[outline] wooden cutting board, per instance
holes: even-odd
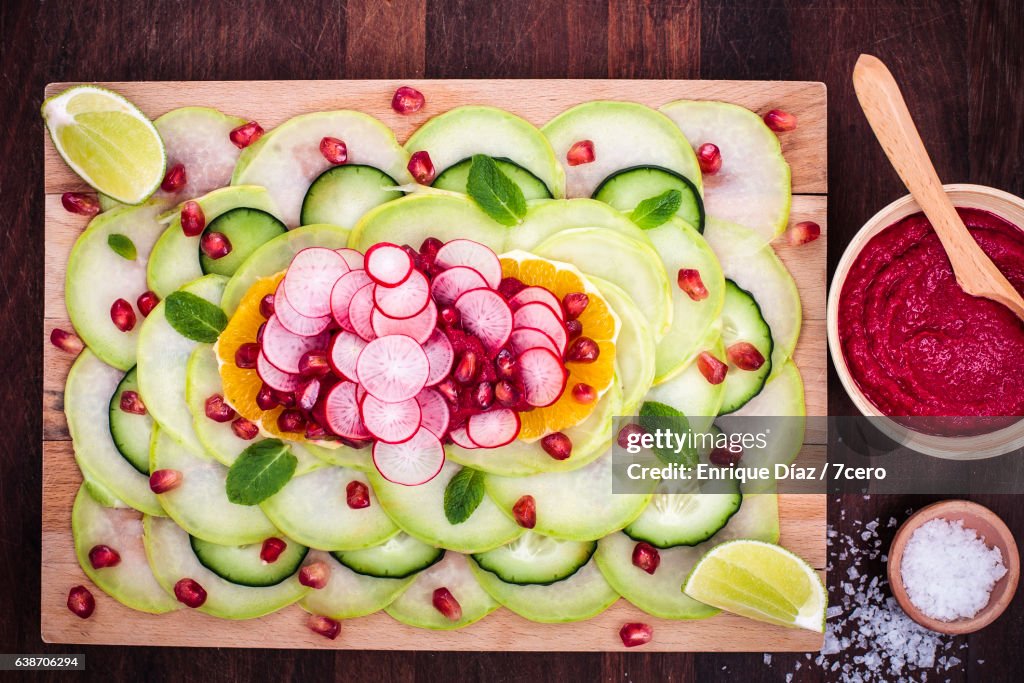
[[[653,624],[655,636],[643,651],[818,651],[823,637],[810,632],[761,624],[727,614],[696,622],[676,622],[652,618],[622,600],[594,619],[574,624],[534,624],[504,609],[467,628],[449,633],[410,628],[381,613],[345,622],[339,639],[330,642],[304,628],[306,613],[296,605],[260,619],[233,623],[186,609],[157,617],[127,609],[91,585],[76,562],[70,527],[72,501],[81,481],[62,410],[65,379],[73,359],[48,343],[52,328],[71,329],[64,303],[64,277],[69,250],[88,221],[62,210],[60,192],[88,189],[60,159],[44,131],[45,255],[41,635],[45,642],[136,645],[414,650],[604,651],[622,649],[617,633],[623,622],[640,621]],[[202,105],[254,119],[268,129],[299,113],[352,107],[382,119],[403,142],[424,121],[455,106],[470,104],[494,105],[515,112],[538,126],[574,104],[597,99],[632,100],[656,107],[677,99],[716,99],[743,105],[760,114],[777,107],[797,115],[799,128],[780,135],[784,154],[792,169],[793,199],[790,224],[811,219],[822,226],[822,239],[797,248],[778,241],[775,248],[797,281],[803,305],[803,330],[794,356],[804,378],[808,415],[826,415],[825,291],[827,174],[825,85],[809,82],[595,80],[416,80],[403,81],[125,82],[99,84],[123,94],[152,118],[181,106]],[[781,543],[806,559],[823,574],[826,561],[826,504],[824,495],[782,495],[780,499]],[[427,105],[414,116],[401,116],[389,109],[392,92],[402,84],[418,88],[426,95]],[[88,620],[77,619],[66,607],[67,591],[75,584],[89,585],[97,600],[96,613]],[[824,460],[824,434],[808,430],[808,449]],[[54,95],[74,83],[47,85],[46,96]]]

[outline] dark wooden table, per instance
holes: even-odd
[[[1024,80],[1024,11],[1016,1],[844,0],[840,2],[676,0],[662,3],[639,0],[390,0],[241,2],[237,0],[5,1],[0,8],[0,226],[0,312],[3,425],[0,434],[0,652],[75,652],[86,648],[42,645],[39,636],[40,439],[43,256],[41,102],[44,84],[52,81],[115,80],[550,77],[781,79],[825,81],[829,89],[829,262],[833,266],[850,236],[880,207],[905,193],[860,114],[848,77],[859,52],[875,53],[894,69],[943,179],[986,184],[1024,195],[1024,128],[1021,109]],[[766,668],[760,654],[734,655],[419,653],[252,651],[99,647],[87,649],[88,678],[96,680],[243,680],[261,678],[304,680],[550,680],[575,681],[782,680],[802,655],[776,655]],[[1017,679],[1024,668],[1024,600],[1020,596],[997,623],[967,640],[966,667],[942,678],[991,681]],[[905,511],[928,502],[924,497],[855,497],[830,500],[830,518],[840,531],[851,531],[853,519],[905,517]],[[1024,536],[1024,497],[978,497],[1004,517],[1020,539]],[[830,375],[830,412],[843,415],[853,410],[835,377]],[[823,674],[804,666],[793,680],[821,680]]]

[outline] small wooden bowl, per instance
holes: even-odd
[[[888,557],[888,580],[894,597],[902,608],[914,621],[930,630],[952,635],[958,635],[975,632],[990,624],[1003,613],[1012,600],[1018,584],[1020,573],[1020,556],[1012,532],[998,516],[986,507],[966,500],[947,500],[924,507],[908,518],[898,530],[892,543]],[[913,533],[923,524],[938,517],[949,521],[962,520],[964,527],[974,529],[989,547],[999,547],[1007,573],[995,584],[987,605],[975,617],[948,622],[935,619],[924,614],[911,602],[902,579],[901,566],[904,550]]]

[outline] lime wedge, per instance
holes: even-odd
[[[827,594],[824,586],[815,570],[799,557],[780,546],[753,540],[735,540],[718,545],[704,555],[688,576],[682,587],[683,592],[698,601],[751,619],[791,627],[797,627],[819,632],[824,632]]]
[[[126,204],[140,204],[156,191],[164,177],[166,158],[164,145],[154,125],[134,105],[118,94],[95,86],[76,86],[46,100],[41,109],[47,129],[58,152],[68,165],[86,182],[101,193]]]

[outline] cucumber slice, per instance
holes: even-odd
[[[122,394],[126,391],[138,392],[137,371],[134,367],[124,375],[109,401],[109,418],[110,432],[117,450],[143,475],[149,476],[149,448],[152,437],[153,420],[149,413],[139,415],[121,410],[120,405]]]
[[[646,232],[659,256],[670,279],[678,277],[679,270],[685,268],[698,270],[708,294],[707,298],[696,302],[678,286],[671,286],[673,307],[672,326],[666,335],[657,345],[655,383],[661,383],[682,371],[694,358],[700,350],[698,346],[721,313],[724,299],[725,282],[718,260],[705,240],[689,225],[677,220],[673,220]]]
[[[169,111],[155,120],[154,124],[163,139],[167,155],[167,168],[181,163],[186,168],[186,185],[177,192],[171,195],[159,189],[154,196],[168,204],[176,204],[228,185],[241,151],[230,140],[230,130],[246,123],[246,119],[234,116],[226,115],[215,109],[204,107],[184,107]]]
[[[89,494],[96,502],[105,507],[124,509],[131,507],[116,497],[111,490],[83,473],[83,482],[82,486],[87,490]]]
[[[445,550],[426,544],[403,532],[400,532],[382,544],[361,550],[336,552],[332,553],[336,560],[355,573],[373,577],[399,579],[409,577],[438,562],[445,555]]]
[[[300,602],[302,608],[314,614],[323,615],[335,619],[348,619],[368,615],[383,609],[393,602],[415,579],[414,575],[407,578],[377,578],[357,573],[345,567],[328,554],[320,551],[311,551],[310,562],[324,561],[330,568],[330,576],[326,586],[322,589],[310,591]]]
[[[649,323],[631,297],[619,287],[611,283],[595,278],[590,278],[620,320],[620,329],[616,344],[616,364],[623,388],[622,406],[619,415],[631,415],[635,413],[654,380],[656,356],[656,347]]]
[[[526,215],[521,223],[509,231],[505,251],[517,250],[532,251],[537,245],[561,231],[574,228],[604,228],[617,231],[629,236],[644,240],[643,233],[628,217],[606,204],[597,200],[579,198],[559,201],[535,201],[530,203]]]
[[[496,600],[506,608],[532,621],[546,623],[562,623],[586,620],[600,614],[621,597],[606,581],[592,560],[567,579],[547,585],[518,585],[501,581],[497,576],[471,563],[475,575],[483,588]]]
[[[90,349],[85,349],[77,358],[67,377],[64,398],[64,409],[74,448],[75,459],[85,478],[100,485],[115,498],[140,511],[154,515],[166,514],[149,487],[148,477],[135,468],[119,451],[111,435],[108,408],[112,396],[123,377],[122,371],[105,364]]]
[[[293,541],[286,541],[286,548],[274,563],[266,563],[261,558],[262,542],[238,546],[230,546],[211,543],[190,535],[189,539],[193,551],[201,564],[222,578],[235,584],[256,587],[263,587],[277,585],[297,572],[307,554],[308,548]]]
[[[143,539],[142,514],[129,508],[104,507],[91,496],[86,486],[81,486],[76,496],[71,517],[71,523],[77,559],[86,575],[104,592],[130,608],[156,614],[177,610],[180,605],[164,591],[154,577],[147,560]],[[94,569],[89,559],[89,550],[98,545],[106,545],[117,552],[121,559],[116,566]]]
[[[585,541],[595,540],[621,529],[635,519],[651,499],[651,494],[613,494],[612,450],[608,449],[600,458],[575,471],[539,474],[526,477],[503,477],[488,475],[485,480],[487,492],[501,510],[511,517],[513,505],[524,495],[532,495],[535,501],[537,522],[534,530],[539,533],[568,540]]]
[[[724,382],[716,385],[708,383],[695,363],[691,363],[680,373],[663,383],[653,386],[647,395],[645,400],[662,403],[682,412],[688,418],[691,428],[700,431],[707,430],[719,413],[724,393]],[[725,353],[716,323],[709,332],[709,337],[697,346],[702,350],[706,349],[718,358],[725,358]]]
[[[303,199],[300,217],[302,225],[323,223],[352,228],[364,214],[374,207],[404,196],[404,192],[393,188],[398,184],[395,179],[374,167],[355,164],[347,164],[329,168],[313,181]]]
[[[526,169],[507,159],[498,157],[493,159],[499,169],[517,185],[522,191],[526,200],[547,199],[552,198],[552,194],[542,180]],[[435,178],[432,187],[439,189],[463,193],[467,192],[469,173],[473,158],[466,158],[447,168]]]
[[[386,241],[401,245],[405,243],[417,249],[427,237],[434,237],[444,242],[459,238],[470,238],[500,253],[509,229],[491,219],[469,198],[452,195],[426,194],[413,194],[377,207],[366,214],[353,229],[348,246],[363,252],[376,243]]]
[[[369,473],[369,478],[384,510],[403,531],[428,544],[465,553],[483,552],[505,544],[519,536],[524,531],[510,517],[502,513],[491,499],[485,496],[478,507],[466,521],[454,525],[449,522],[444,511],[444,494],[450,480],[461,470],[460,466],[447,461],[439,473],[432,480],[419,486],[409,487],[389,482],[376,471]]]
[[[559,540],[528,531],[510,543],[487,552],[474,555],[473,559],[479,567],[493,574],[506,583],[525,585],[535,584],[548,585],[567,578],[575,573],[589,561],[596,548],[596,541],[582,542]]]
[[[147,260],[165,227],[156,219],[161,210],[159,203],[152,201],[140,206],[124,206],[102,213],[91,221],[88,227],[78,238],[69,255],[65,279],[65,305],[76,332],[101,360],[123,371],[129,370],[135,364],[139,326],[128,332],[122,332],[112,322],[110,312],[112,303],[121,297],[133,304],[140,295],[147,290],[146,276]],[[137,253],[135,260],[129,260],[114,252],[108,243],[108,238],[115,234],[124,236],[131,240]]]
[[[771,372],[773,342],[770,329],[763,316],[757,301],[746,291],[741,289],[732,280],[727,280],[722,315],[722,342],[727,352],[730,346],[738,342],[747,342],[753,344],[766,360],[757,370],[743,370],[723,358],[730,366],[724,382],[723,401],[719,414],[726,414],[736,411],[761,392]]]
[[[348,149],[348,164],[372,166],[402,184],[413,182],[406,168],[410,157],[397,142],[391,129],[373,117],[356,111],[341,110],[306,114],[294,117],[276,127],[243,151],[231,181],[233,185],[258,185],[266,188],[281,211],[282,220],[291,228],[299,225],[302,202],[312,182],[332,165],[319,151],[320,142],[326,135],[346,141]]]
[[[255,209],[240,207],[228,211],[218,216],[206,226],[205,232],[223,234],[232,246],[230,253],[218,259],[213,259],[200,250],[199,256],[201,269],[206,274],[218,274],[227,277],[232,276],[239,266],[257,249],[268,241],[285,233],[287,229],[282,222],[268,212]]]
[[[157,580],[168,594],[173,595],[175,583],[184,578],[189,578],[199,583],[207,593],[206,601],[196,609],[213,616],[232,620],[257,618],[271,613],[296,602],[310,591],[299,583],[296,574],[273,586],[253,587],[236,584],[222,578],[202,564],[192,550],[188,533],[171,520],[145,516],[144,521],[146,553]]]
[[[701,173],[694,152],[689,143],[672,121],[664,115],[644,105],[628,102],[594,101],[575,106],[552,119],[542,129],[565,168],[567,181],[566,197],[591,197],[600,183],[618,170],[643,165],[653,165],[671,170],[689,179],[701,191],[702,187]],[[594,162],[569,167],[565,161],[567,153],[573,144],[583,140],[592,140],[595,152]]]
[[[379,544],[398,533],[398,529],[379,503],[372,484],[364,473],[342,467],[328,467],[293,478],[282,490],[259,504],[273,523],[289,537],[314,548],[325,550],[352,550],[366,548]],[[362,482],[370,488],[370,506],[360,509],[349,508],[346,501],[346,486],[353,481]]]
[[[428,151],[435,167],[439,172],[434,187],[465,192],[468,165],[464,163],[475,153],[507,160],[524,171],[510,176],[521,187],[529,200],[533,196],[563,197],[565,189],[565,175],[551,146],[541,132],[526,120],[501,109],[483,106],[465,106],[452,109],[427,121],[410,137],[405,146],[410,154],[423,150]],[[462,163],[466,168],[450,175]],[[446,174],[450,176],[446,181],[441,180]]]
[[[217,462],[206,459],[174,440],[164,429],[156,428],[151,451],[151,470],[172,469],[182,473],[182,482],[178,487],[157,496],[166,513],[189,534],[213,543],[238,546],[259,543],[271,536],[279,536],[280,533],[257,506],[238,505],[229,501],[226,492],[227,468]]]
[[[748,227],[760,235],[764,242],[784,232],[788,221],[791,199],[790,168],[783,157],[777,135],[769,129],[758,115],[738,105],[721,102],[683,100],[667,104],[659,110],[676,123],[695,149],[708,141],[719,146],[723,161],[722,167],[717,173],[704,178],[704,195],[708,213]]]
[[[678,190],[682,196],[682,201],[676,216],[695,228],[699,232],[703,232],[705,220],[704,204],[699,191],[690,180],[671,170],[655,166],[641,166],[619,170],[604,179],[594,192],[593,198],[602,201],[627,214],[633,211],[639,203],[646,199],[660,195],[670,190]]]
[[[417,575],[415,580],[386,610],[389,615],[401,622],[415,627],[440,630],[448,630],[462,628],[480,620],[500,606],[483,589],[471,569],[472,562],[463,554],[450,552],[445,554],[444,559]],[[463,617],[457,621],[450,620],[433,606],[433,593],[440,588],[447,588],[460,605]]]
[[[194,451],[201,452],[202,446],[195,433],[192,418],[186,399],[186,381],[188,360],[198,343],[183,336],[172,327],[165,317],[165,304],[161,301],[145,320],[140,331],[137,374],[140,392],[148,411],[163,430]],[[208,275],[186,285],[183,290],[218,305],[227,279],[217,275]]]
[[[659,548],[669,548],[679,546],[694,546],[706,540],[723,528],[740,507],[742,499],[738,482],[717,482],[715,487],[708,486],[706,492],[694,482],[675,482],[663,481],[656,491],[650,503],[637,519],[623,529],[624,534],[637,541],[645,541]],[[710,492],[712,488],[721,489]]]

